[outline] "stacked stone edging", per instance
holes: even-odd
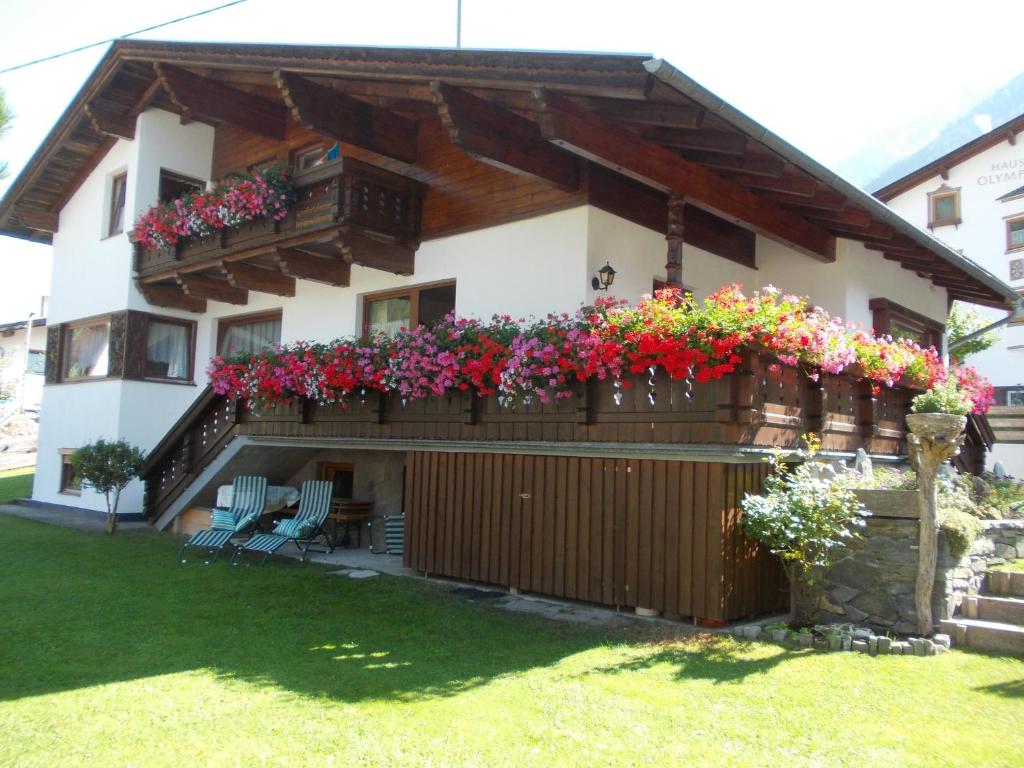
[[[822,602],[812,621],[820,623],[845,622],[868,626],[879,631],[907,635],[916,633],[916,611],[914,605],[914,589],[917,565],[918,522],[915,508],[908,509],[904,517],[898,517],[900,504],[907,505],[916,494],[909,496],[904,492],[892,492],[890,499],[877,491],[867,504],[885,504],[867,522],[860,539],[853,541],[824,577]],[[938,563],[933,601],[933,617],[938,621],[954,617],[965,595],[975,595],[984,590],[987,569],[1024,556],[1024,520],[993,520],[984,522],[984,529],[968,553],[958,558],[952,554],[945,536],[940,531]]]

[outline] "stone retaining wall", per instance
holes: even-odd
[[[916,612],[914,606],[914,587],[916,578],[918,543],[918,519],[874,516],[868,519],[862,538],[852,543],[844,556],[826,573],[821,606],[811,619],[817,623],[848,622],[898,634],[913,634],[916,630]],[[970,552],[960,559],[953,556],[944,535],[940,531],[938,564],[933,601],[933,616],[936,622],[953,617],[965,595],[977,594],[983,589],[986,569],[1024,556],[1024,520],[986,521],[984,531],[975,542]]]

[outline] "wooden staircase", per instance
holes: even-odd
[[[987,585],[985,593],[975,596],[966,596],[962,604],[960,616],[941,622],[941,631],[949,635],[955,646],[1000,653],[1024,654],[1024,572],[1018,573],[991,571],[987,575]]]

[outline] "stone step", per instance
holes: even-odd
[[[987,574],[987,584],[986,591],[992,595],[1018,597],[1024,597],[1024,572],[989,571]]]
[[[957,618],[940,622],[940,631],[950,636],[955,647],[1005,653],[1024,654],[1024,627],[1005,623],[966,618]]]
[[[1024,627],[1024,599],[1017,598],[985,596],[964,596],[961,608],[961,614],[962,618],[978,619],[1016,625]]]

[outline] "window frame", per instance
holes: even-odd
[[[962,223],[961,210],[961,187],[953,188],[944,184],[935,191],[928,193],[928,227],[932,228],[951,225],[956,226]],[[936,201],[947,197],[952,197],[954,201],[955,212],[953,217],[940,219],[936,217]]]
[[[254,313],[217,318],[217,330],[214,354],[221,357],[221,345],[228,329],[234,326],[274,320],[283,321],[283,309],[277,309]],[[276,343],[281,343],[280,337]]]
[[[183,184],[194,185],[198,188],[196,192],[203,192],[207,187],[207,181],[161,167],[158,177],[158,183],[157,198],[160,203],[166,203],[178,198],[163,199],[162,190],[164,183],[164,178],[169,177],[172,181]]]
[[[355,493],[355,467],[353,463],[347,462],[320,462],[318,474],[319,479],[323,481],[330,481],[332,484],[332,500],[337,499],[344,499],[347,497],[334,496],[333,491],[334,475],[340,472],[350,474],[352,478],[352,496],[347,498],[350,500],[356,498]]]
[[[361,322],[362,334],[364,338],[369,336],[369,306],[372,302],[405,297],[410,298],[410,314],[409,327],[414,328],[419,322],[419,294],[426,290],[449,286],[456,287],[457,293],[457,279],[447,279],[370,293],[363,295],[361,304],[362,316]]]
[[[311,155],[315,152],[319,152],[321,157],[326,156],[328,149],[323,141],[310,143],[294,149],[290,152],[289,161],[289,165],[296,171],[309,170],[317,166],[311,165],[304,167],[300,167],[300,160],[304,157]]]
[[[28,352],[30,360],[32,355],[39,355],[38,359],[42,361],[43,365],[43,370],[35,371],[31,370],[31,364],[26,366],[25,371],[27,375],[32,375],[45,376],[45,365],[46,353],[45,349],[34,349],[30,348]]]
[[[872,312],[872,323],[875,334],[891,334],[891,327],[894,321],[915,330],[919,329],[923,336],[927,336],[927,341],[922,346],[933,345],[937,350],[941,350],[945,325],[885,298],[874,298],[869,301],[869,308]]]
[[[127,170],[123,170],[110,177],[109,192],[109,202],[107,214],[107,226],[106,237],[112,237],[125,233],[126,204],[127,200]],[[120,226],[115,230],[115,213],[120,207]],[[120,184],[120,193],[117,192]]]
[[[1024,242],[1014,245],[1011,241],[1011,225],[1015,223],[1020,223],[1024,226],[1024,212],[1005,217],[1005,226],[1006,248],[1006,253],[1016,253],[1024,251]]]
[[[57,450],[61,460],[61,470],[59,474],[59,483],[58,494],[79,497],[82,495],[81,479],[79,477],[77,486],[73,482],[75,477],[73,466],[71,463],[71,458],[76,452],[77,449],[62,448]]]
[[[73,384],[94,381],[104,381],[115,377],[110,374],[109,360],[112,323],[112,313],[104,314],[60,324],[60,358],[57,381],[63,384]],[[102,321],[107,325],[108,333],[107,345],[108,349],[108,373],[102,376],[86,376],[71,378],[67,377],[67,365],[70,346],[68,339],[68,334],[77,328],[100,324]]]
[[[196,321],[175,317],[158,315],[150,313],[141,313],[145,320],[142,348],[139,352],[142,366],[142,380],[162,383],[185,384],[194,384],[196,351],[197,325]],[[187,376],[183,378],[173,377],[159,377],[146,375],[146,370],[149,332],[152,321],[172,325],[178,325],[186,328],[188,341],[188,357]]]

